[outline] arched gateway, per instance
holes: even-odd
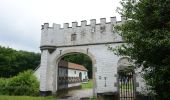
[[[113,93],[113,94],[118,92],[118,67],[117,63],[121,58],[115,55],[112,51],[108,50],[108,45],[114,48],[119,45],[123,43],[122,39],[114,29],[115,24],[121,24],[124,20],[123,16],[120,21],[116,21],[116,17],[111,17],[111,21],[107,23],[105,18],[101,18],[99,24],[96,24],[96,20],[94,19],[90,20],[90,26],[89,24],[88,26],[86,21],[81,21],[81,26],[78,26],[77,22],[72,22],[72,28],[71,26],[70,28],[68,23],[63,24],[65,25],[61,29],[59,24],[55,24],[51,27],[50,28],[48,22],[43,25],[42,24],[41,41],[41,46],[40,46],[42,53],[41,51],[40,78],[40,91],[42,94],[49,93],[54,93],[54,95],[57,91],[57,83],[58,63],[62,57],[71,53],[82,53],[88,55],[91,59],[93,64],[92,68],[93,70],[94,90],[94,95],[99,94],[109,93]],[[136,90],[140,92],[140,84],[139,84]],[[135,79],[139,82],[140,80]]]

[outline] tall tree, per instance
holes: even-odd
[[[168,100],[170,97],[170,43],[170,0],[122,0],[121,2],[122,8],[119,8],[119,13],[123,16],[127,18],[127,21],[123,22],[125,23],[116,27],[126,44],[124,44],[118,47],[115,50],[118,55],[128,56],[135,60],[136,67],[142,67],[144,72],[145,72],[144,76],[146,80],[147,84],[148,84],[153,88],[151,88],[156,94],[156,99],[159,100]]]
[[[26,70],[31,69],[33,70],[39,65],[40,61],[40,54],[38,53],[23,51],[17,51],[11,48],[7,48],[3,47],[0,46],[0,77],[9,77],[17,75],[18,73],[23,71]]]

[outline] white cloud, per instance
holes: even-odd
[[[24,50],[39,52],[40,35],[41,30],[40,29],[41,24],[48,22],[51,24],[53,23],[62,24],[68,22],[70,23],[74,21],[78,21],[80,25],[80,20],[87,20],[89,24],[90,19],[97,19],[97,22],[99,22],[100,18],[106,17],[108,22],[110,20],[109,17],[115,16],[119,16],[115,12],[117,6],[119,6],[119,0],[0,0],[0,45],[2,45]]]

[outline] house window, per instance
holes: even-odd
[[[83,73],[86,75],[86,72]]]
[[[71,41],[75,41],[76,40],[77,36],[76,34],[71,34]]]
[[[73,72],[76,74],[76,71]]]

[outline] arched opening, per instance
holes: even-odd
[[[132,63],[132,60],[131,59],[127,57],[125,57],[121,58],[118,62],[118,86],[119,100],[134,100],[135,98],[135,91],[136,93],[135,89],[136,91],[135,84],[135,74],[134,67]]]
[[[57,61],[58,68],[57,81],[57,92],[64,94],[72,94],[74,90],[81,90],[90,89],[90,91],[89,96],[93,97],[94,92],[94,88],[93,88],[95,80],[93,80],[94,75],[93,73],[94,59],[90,56],[87,54],[82,53],[78,52],[68,52],[70,53],[66,53],[62,55],[61,56]]]

